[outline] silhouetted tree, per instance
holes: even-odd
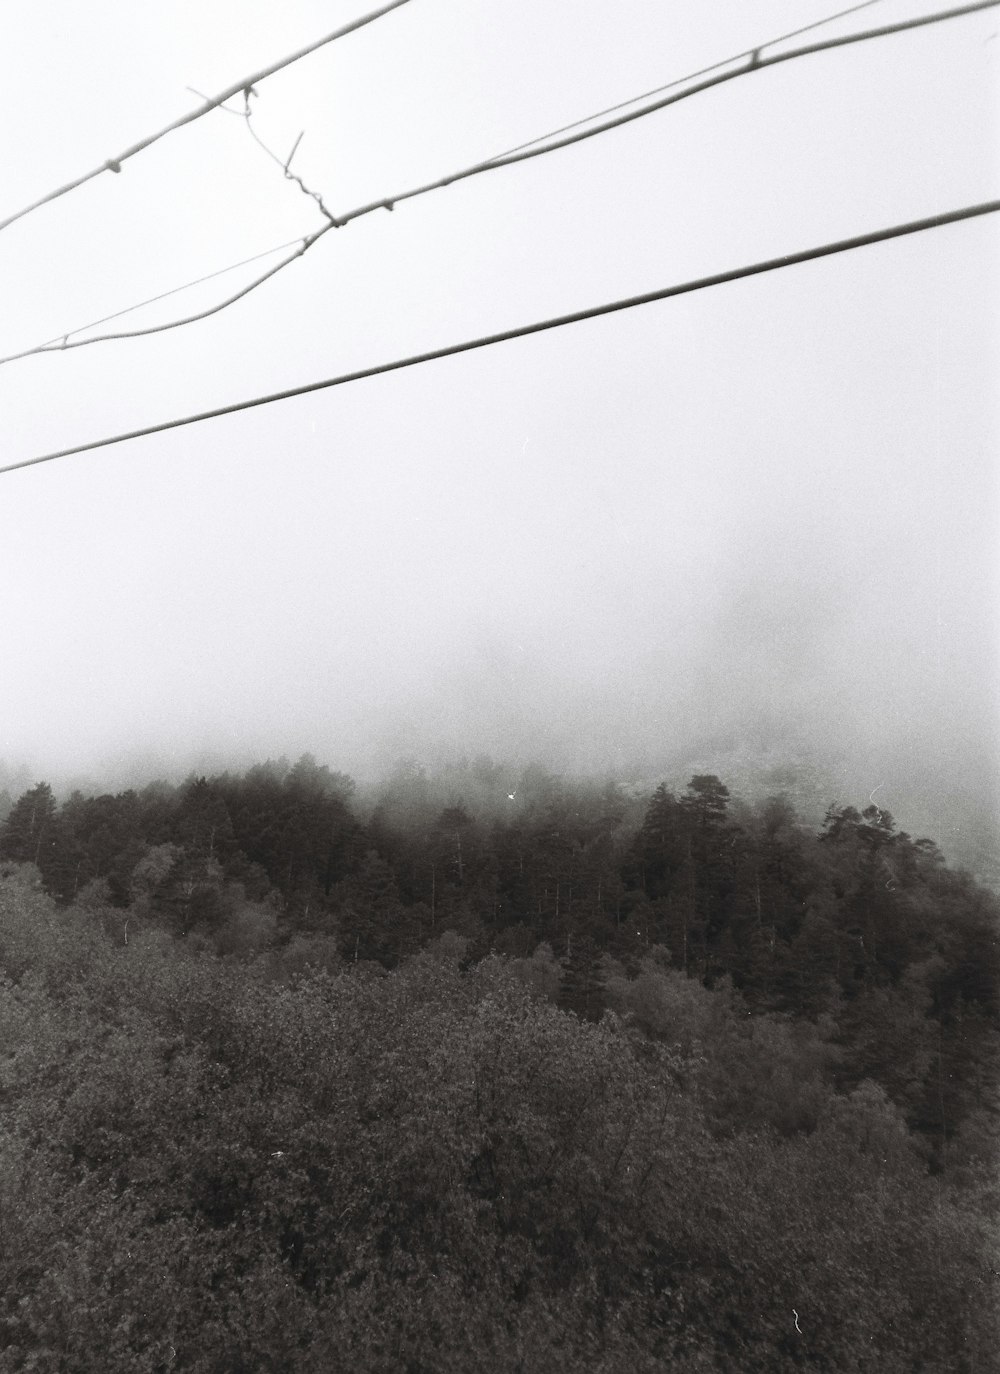
[[[19,797],[0,827],[0,857],[17,861],[34,863],[41,867],[44,848],[52,842],[53,823],[57,812],[57,807],[50,785],[41,781]]]

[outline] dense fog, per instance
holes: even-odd
[[[996,217],[985,217],[0,478],[0,757],[11,794],[34,780],[110,788],[307,752],[370,783],[410,758],[432,771],[476,755],[642,785],[711,770],[743,790],[791,789],[800,805],[877,801],[969,863],[996,829],[1000,772]],[[0,370],[7,461],[987,199],[997,160],[990,119],[995,53],[988,12],[782,64],[560,152],[476,178],[350,224],[241,303],[188,328],[10,364]],[[455,15],[447,4],[408,6],[261,85],[254,116],[260,137],[296,151],[296,170],[341,208],[475,160],[826,14],[783,1],[767,12],[633,1],[612,34],[566,5]],[[12,227],[2,237],[6,289],[0,353],[14,350],[314,228],[317,209],[266,160],[238,121],[219,113]],[[9,179],[10,210],[188,106],[191,86],[210,90],[354,13],[351,5],[227,6],[142,17],[108,0],[79,29],[26,11],[10,38],[22,127]],[[69,113],[31,74],[43,62],[50,89],[72,89],[82,50],[92,77]],[[138,327],[171,318],[174,298],[125,321]],[[876,21],[859,13],[817,32],[840,34]],[[213,282],[177,309],[213,304]],[[905,17],[901,4],[883,4],[878,23]]]

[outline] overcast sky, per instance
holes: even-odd
[[[644,774],[679,753],[815,751],[837,763],[849,785],[905,812],[908,796],[996,795],[998,732],[1000,226],[992,216],[410,370],[0,477],[0,761],[55,779],[82,772],[117,780],[136,757],[176,771],[205,756],[237,762],[304,751],[361,776],[403,755],[474,753]],[[997,196],[998,10],[765,69],[569,149],[461,183],[333,231],[271,283],[216,317],[168,334],[21,360],[0,368],[3,463]],[[831,13],[836,1],[415,0],[260,84],[253,125],[283,158],[304,130],[292,167],[339,212],[460,167]],[[135,4],[130,0],[7,0],[0,65],[0,218],[196,105],[186,86],[212,93],[363,12],[368,0]],[[27,347],[323,225],[322,215],[253,143],[242,120],[217,111],[0,234],[0,354]],[[248,268],[123,320],[134,328],[206,306],[250,278]],[[922,0],[886,0],[815,35],[848,32],[935,9]]]

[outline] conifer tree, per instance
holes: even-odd
[[[43,848],[52,837],[52,827],[56,812],[56,803],[48,783],[41,782],[21,796],[14,805],[0,828],[0,857],[17,861],[40,864]]]

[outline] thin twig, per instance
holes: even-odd
[[[262,150],[282,171],[285,178],[296,183],[301,191],[315,202],[321,212],[328,221],[331,227],[340,227],[342,222],[325,206],[321,193],[312,190],[306,186],[302,178],[290,171],[289,164],[304,134],[300,133],[287,159],[283,160],[266,145],[253,128],[252,119],[253,115],[250,99],[254,92],[249,90],[244,93],[245,107],[243,113],[246,127],[252,138]]]
[[[304,130],[299,133],[294,143],[284,165],[284,169],[287,175],[287,173],[295,154],[304,135]]]
[[[243,118],[243,111],[238,109],[233,109],[225,105],[218,105],[217,108],[222,112],[232,115],[239,118]],[[211,103],[210,97],[206,96],[200,91],[195,88],[187,85],[185,89],[196,95],[201,99],[207,103]]]

